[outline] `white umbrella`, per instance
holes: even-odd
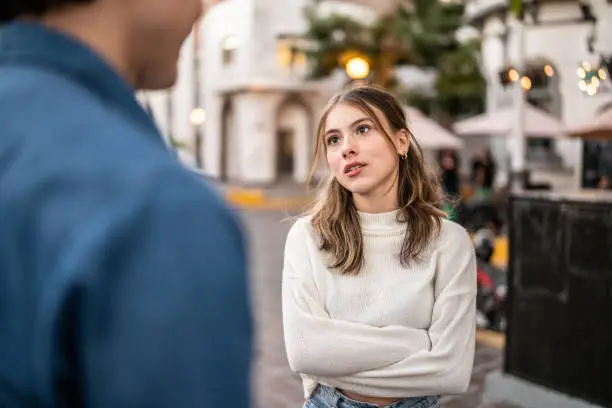
[[[569,132],[571,136],[589,139],[612,139],[612,108],[605,110],[589,123],[573,128]]]
[[[336,1],[356,4],[361,6],[365,6],[381,14],[386,14],[395,11],[398,5],[403,5],[404,2],[396,0],[334,0]]]
[[[514,114],[512,106],[501,110],[472,117],[455,123],[453,128],[456,133],[461,136],[510,136],[513,128]],[[524,128],[525,136],[531,138],[562,138],[567,136],[567,131],[561,120],[544,111],[529,104],[526,104],[524,112]]]
[[[412,107],[405,107],[404,110],[405,111],[409,128],[419,144],[424,149],[461,149],[464,144],[463,140],[457,137],[434,121],[426,116],[418,110]]]

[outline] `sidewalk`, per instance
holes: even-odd
[[[267,210],[292,211],[300,211],[304,209],[312,202],[315,193],[313,188],[309,193],[304,186],[288,182],[263,187],[246,187],[217,183],[213,183],[216,187],[220,189],[230,203],[242,209]]]
[[[249,210],[257,210],[291,212],[299,212],[305,209],[313,202],[315,193],[315,187],[312,187],[310,191],[307,191],[305,186],[289,182],[282,183],[264,187],[247,187],[235,186],[213,182],[213,185],[221,190],[229,202],[239,208]],[[508,240],[506,236],[497,237],[495,252],[492,259],[492,263],[497,267],[506,268],[508,259]]]

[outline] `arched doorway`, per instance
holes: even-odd
[[[220,179],[224,181],[235,179],[239,177],[238,158],[236,155],[229,154],[231,146],[236,146],[235,117],[233,105],[231,98],[228,97],[224,102],[221,113],[221,152]]]
[[[277,132],[277,153],[276,157],[277,167],[276,169],[278,178],[286,178],[293,175],[295,165],[294,161],[295,141],[295,129],[292,127],[280,127]]]
[[[277,117],[276,138],[276,177],[278,181],[289,180],[300,183],[305,181],[307,175],[310,156],[310,145],[309,141],[312,133],[311,109],[298,97],[293,96],[288,98],[279,105]]]

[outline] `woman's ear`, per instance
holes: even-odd
[[[409,131],[406,129],[402,129],[397,132],[397,133],[396,144],[399,156],[404,156],[408,153],[410,146],[410,140],[411,140]]]

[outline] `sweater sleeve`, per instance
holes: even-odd
[[[435,287],[435,301],[429,335],[431,342],[431,349],[417,352],[407,356],[399,362],[375,369],[365,371],[349,376],[330,378],[320,378],[321,381],[333,386],[367,396],[397,398],[416,396],[456,394],[464,392],[468,387],[471,375],[475,349],[476,260],[472,242],[464,229],[454,225],[437,252],[437,265]]]
[[[331,319],[321,302],[311,270],[311,260],[308,252],[307,233],[299,220],[290,231],[286,243],[282,285],[284,336],[289,365],[294,372],[315,376],[343,376],[383,367],[400,361],[408,355],[430,347],[429,338],[426,331],[399,326],[376,327],[342,320]]]

